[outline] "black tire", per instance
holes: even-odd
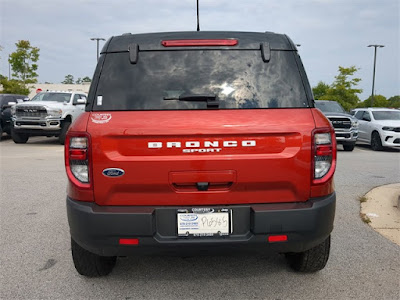
[[[374,131],[372,134],[371,139],[371,149],[375,151],[379,151],[383,150],[383,148],[380,136],[378,132]]]
[[[343,144],[344,151],[352,151],[354,150],[355,144]]]
[[[90,252],[86,250],[80,246],[71,238],[71,244],[72,256],[75,267],[78,273],[84,276],[91,277],[96,277],[105,276],[109,274],[113,269],[116,263],[116,256],[108,257],[100,256],[96,254]]]
[[[316,272],[321,270],[325,267],[329,257],[330,249],[330,235],[324,242],[306,251],[298,253],[287,253],[286,257],[289,263],[290,267],[294,270],[298,272],[311,273]]]
[[[61,132],[59,136],[59,140],[60,144],[64,145],[67,132],[70,126],[71,122],[67,121],[64,121],[62,124]]]
[[[12,128],[11,131],[11,136],[14,142],[14,143],[19,144],[23,144],[27,142],[29,138],[29,134],[21,133],[18,132]]]

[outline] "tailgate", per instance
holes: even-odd
[[[92,140],[93,178],[95,202],[100,205],[178,205],[215,205],[290,202],[306,201],[310,194],[311,166],[311,133],[315,126],[310,108],[295,109],[219,110],[177,111],[156,111],[92,112],[87,126]]]

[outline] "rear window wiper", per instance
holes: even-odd
[[[170,100],[189,101],[198,101],[207,102],[207,107],[211,107],[218,108],[219,104],[216,95],[210,94],[183,94],[178,97],[165,97],[162,99],[166,100]]]

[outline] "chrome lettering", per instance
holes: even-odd
[[[198,141],[186,141],[184,143],[185,149],[182,149],[183,153],[199,153],[218,152],[222,151],[222,148],[218,148],[221,142],[217,141],[206,141],[202,142]],[[239,146],[246,147],[256,147],[256,140],[244,140],[239,142],[234,140],[230,141],[223,141],[222,146],[226,148],[234,148]],[[159,149],[163,148],[163,142],[148,142],[148,149]],[[175,141],[173,142],[166,142],[166,148],[182,148],[182,142]],[[204,148],[200,148],[202,144]]]
[[[219,142],[217,141],[212,142],[210,141],[205,141],[204,143],[204,147],[219,147]]]
[[[175,147],[177,148],[181,148],[181,142],[167,142],[167,148],[171,148]]]
[[[237,141],[224,141],[223,144],[224,147],[237,147]]]
[[[242,145],[243,147],[247,147],[256,146],[256,141],[252,140],[248,140],[246,141],[242,141]]]
[[[200,147],[200,142],[196,141],[188,141],[190,142],[186,142],[185,146],[188,148],[196,148]]]
[[[162,148],[162,142],[148,142],[148,148],[153,149],[157,149]]]
[[[198,149],[183,149],[182,152],[185,153],[211,153],[218,152],[222,151],[222,148],[202,148]]]

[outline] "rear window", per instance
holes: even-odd
[[[293,53],[289,51],[272,51],[270,61],[265,63],[262,59],[260,50],[181,50],[177,51],[149,51],[139,52],[137,64],[130,64],[129,53],[110,53],[106,55],[95,97],[93,109],[98,111],[129,110],[178,110],[207,109],[207,101],[179,101],[178,98],[187,95],[214,95],[218,103],[218,109],[294,108],[308,107],[307,97]]]

